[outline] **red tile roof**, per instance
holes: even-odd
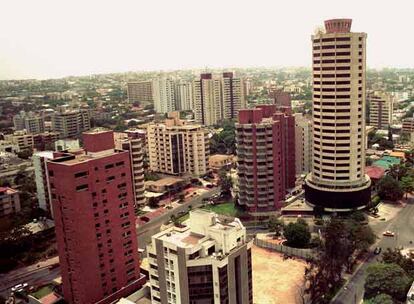
[[[365,169],[366,174],[372,179],[376,179],[377,180],[381,179],[384,175],[385,173],[385,169],[381,167],[375,166],[367,166]]]

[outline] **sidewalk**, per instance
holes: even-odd
[[[1,275],[2,280],[3,278],[9,280],[29,273],[40,269],[48,267],[55,264],[59,263],[59,257],[57,256],[43,261],[41,261],[35,264],[17,269]]]

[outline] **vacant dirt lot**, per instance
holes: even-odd
[[[252,251],[253,273],[253,295],[255,304],[291,304],[300,303],[298,290],[301,285],[305,268],[305,264],[303,261],[296,259],[283,260],[283,256],[281,254],[255,246],[253,246]]]

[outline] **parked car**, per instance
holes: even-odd
[[[376,247],[374,251],[375,256],[376,255],[379,255],[381,253],[382,249],[381,247]]]
[[[11,289],[12,292],[19,292],[23,291],[27,286],[28,288],[28,283],[23,283],[16,285],[13,287]]]
[[[385,231],[383,234],[383,236],[392,237],[394,237],[395,233],[390,231]]]

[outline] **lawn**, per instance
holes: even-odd
[[[32,294],[35,298],[40,299],[49,294],[53,291],[51,287],[52,286],[47,285],[42,287]]]
[[[234,204],[233,202],[228,202],[224,203],[215,205],[207,205],[204,207],[203,208],[214,212],[218,214],[230,216],[234,217],[238,217],[242,215],[243,215],[243,211],[237,209]]]

